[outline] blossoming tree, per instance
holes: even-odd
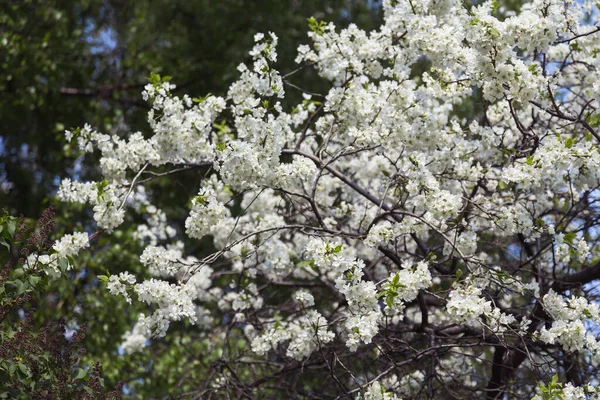
[[[229,394],[244,398],[489,398],[595,398],[600,354],[596,281],[600,279],[599,247],[600,107],[600,44],[599,11],[595,3],[570,0],[536,0],[521,6],[518,13],[505,11],[490,1],[471,7],[458,0],[385,0],[383,26],[368,33],[352,25],[343,31],[316,19],[309,19],[311,46],[298,47],[298,71],[278,72],[275,34],[256,34],[251,63],[238,66],[240,74],[225,96],[177,97],[169,80],[154,74],[141,96],[151,105],[148,131],[123,138],[99,133],[88,126],[65,135],[85,152],[100,151],[101,182],[62,181],[59,198],[92,206],[98,234],[108,235],[127,220],[137,222],[136,238],[146,246],[139,259],[153,278],[143,280],[127,272],[103,277],[109,292],[149,306],[122,341],[125,356],[162,339],[173,324],[184,325],[199,341],[208,339],[215,350],[194,395],[210,397]],[[179,204],[190,209],[185,223],[176,223],[160,205],[160,195],[166,184],[194,186],[198,195]],[[36,259],[56,269],[71,268],[78,249],[91,245],[86,233],[75,233],[56,243],[53,254]],[[328,93],[310,93],[294,78],[307,67],[331,83]],[[202,254],[190,253],[185,245],[201,239],[211,251]],[[304,100],[287,108],[286,92],[301,91]],[[181,183],[176,176],[193,169],[198,180]]]

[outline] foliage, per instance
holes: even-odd
[[[28,307],[34,297],[42,295],[47,288],[48,281],[60,277],[60,272],[52,268],[48,268],[38,260],[39,256],[50,250],[49,239],[54,223],[54,211],[48,208],[36,225],[37,230],[29,232],[24,217],[18,219],[5,213],[0,220],[0,231],[3,235],[2,242],[8,250],[20,256],[14,267],[9,259],[0,274],[0,320],[3,328],[0,332],[0,398],[39,399],[65,399],[69,398],[94,399],[112,399],[121,397],[121,387],[110,393],[104,391],[104,380],[98,363],[90,370],[80,367],[79,359],[86,351],[80,347],[86,328],[84,323],[71,333],[70,338],[66,337],[67,327],[64,322],[50,321],[39,330],[34,326],[35,310]],[[59,268],[66,269],[64,261]]]

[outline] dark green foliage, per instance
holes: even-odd
[[[54,220],[54,213],[52,209],[48,209],[37,223],[34,230],[28,229],[26,220],[22,217],[18,219],[6,214],[0,217],[0,226],[1,242],[5,247],[2,251],[2,258],[6,263],[0,274],[0,379],[0,398],[29,399],[99,399],[120,398],[121,392],[120,386],[114,391],[107,394],[99,363],[90,366],[80,362],[80,357],[86,353],[81,346],[86,328],[85,323],[73,328],[69,339],[66,334],[69,330],[64,321],[49,320],[40,328],[35,327],[35,321],[40,319],[30,304],[39,303],[47,293],[49,279],[60,279],[60,273],[45,268],[35,260],[35,254],[48,253]],[[67,267],[60,266],[61,271]]]

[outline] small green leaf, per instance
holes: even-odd
[[[470,26],[474,26],[480,23],[481,21],[480,19],[475,17],[474,19],[473,17],[469,23]]]
[[[149,82],[150,83],[155,86],[161,83],[161,78],[159,74],[152,72],[151,72],[149,77],[147,79]]]
[[[213,94],[209,93],[206,96],[202,97],[196,97],[192,98],[192,101],[199,104],[203,102]]]
[[[574,239],[576,238],[576,233],[573,232],[569,232],[564,234],[564,241],[569,244],[572,244]]]
[[[487,30],[489,35],[493,38],[491,39],[497,39],[501,37],[501,35],[499,31],[495,28],[492,26],[488,26]]]
[[[17,365],[18,368],[21,373],[26,376],[29,376],[30,374],[29,370],[26,365],[21,362],[18,362]]]
[[[13,238],[16,227],[17,222],[15,219],[11,218],[7,221],[7,227],[6,225],[7,230],[10,235],[11,238]]]
[[[595,114],[591,115],[586,116],[586,120],[591,127],[596,128],[600,127],[600,114]]]
[[[460,281],[458,280],[460,279],[462,275],[462,271],[461,269],[457,269],[456,274],[456,281]]]
[[[393,308],[394,300],[394,299],[391,295],[387,295],[385,300],[387,307],[391,308],[389,309]]]
[[[62,272],[68,271],[67,270],[69,267],[69,262],[67,258],[62,258],[58,260],[58,264],[59,268]]]
[[[528,65],[528,70],[533,73],[537,75],[537,64],[533,63]]]
[[[17,296],[22,296],[20,295],[24,294],[27,289],[27,284],[21,280],[19,279],[17,279],[13,281],[14,286],[15,284],[16,292]]]
[[[324,21],[318,21],[313,17],[311,15],[311,17],[307,19],[307,20],[309,24],[309,29],[313,32],[320,36],[325,32],[325,25],[326,25]]]
[[[410,157],[409,155],[409,160],[414,166],[419,167],[419,164],[415,157],[411,155]]]
[[[535,222],[537,227],[541,227],[540,228],[545,226],[545,222],[540,218],[536,218]]]
[[[573,146],[575,142],[575,138],[571,137],[565,140],[565,147],[569,149],[571,149]]]
[[[576,41],[574,41],[570,43],[569,46],[572,51],[580,51],[581,49],[579,45]]]
[[[526,161],[527,165],[532,166],[533,164],[533,155],[529,155],[528,157],[527,155]]]
[[[227,145],[226,143],[219,143],[215,145],[215,149],[220,152],[224,151],[226,149]]]
[[[83,378],[88,374],[88,370],[79,368],[77,373],[74,379],[77,380],[79,380]]]
[[[39,276],[34,275],[30,275],[28,278],[28,280],[31,286],[34,287],[40,282],[42,278]]]

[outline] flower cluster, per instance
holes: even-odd
[[[543,303],[546,310],[554,319],[550,328],[543,327],[538,334],[541,341],[548,343],[560,343],[565,350],[570,352],[573,351],[589,350],[594,358],[595,362],[600,362],[600,344],[593,333],[588,331],[584,323],[588,321],[600,323],[600,309],[598,304],[591,304],[583,297],[572,297],[566,301],[559,295],[553,291],[551,291],[543,297]]]

